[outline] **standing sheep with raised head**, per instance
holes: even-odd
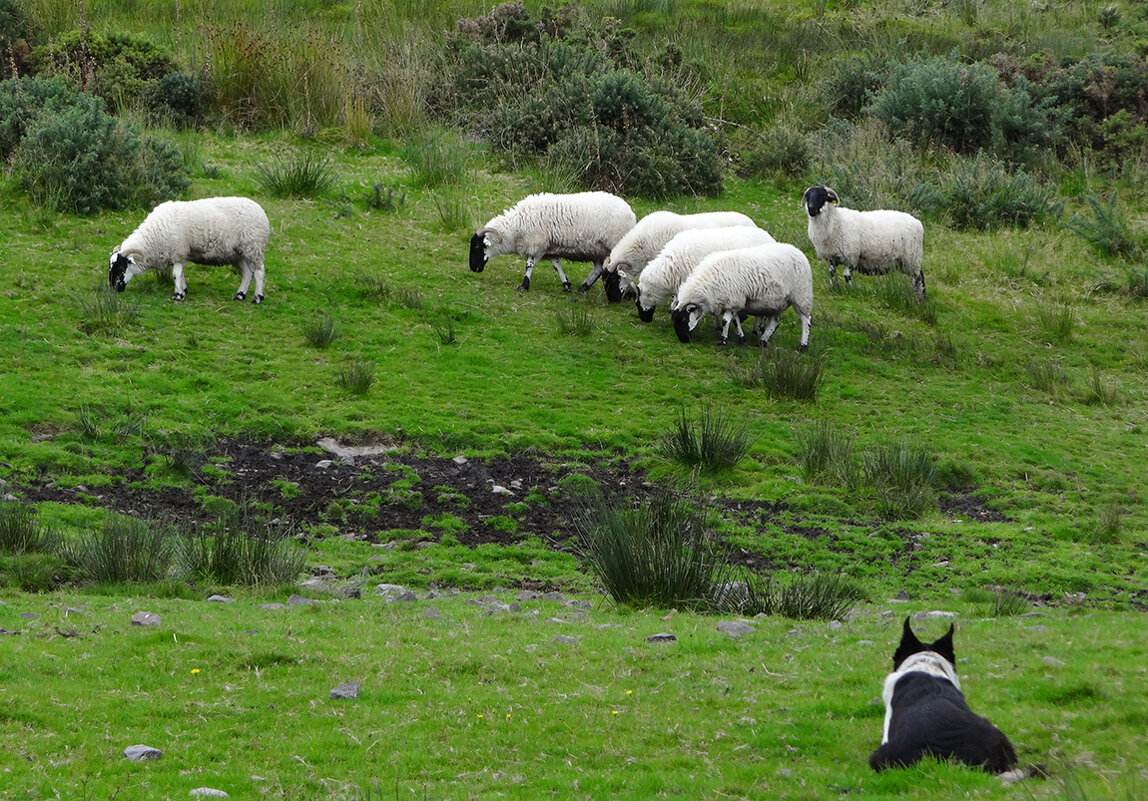
[[[609,302],[619,302],[625,292],[646,266],[676,234],[688,229],[739,226],[755,226],[754,221],[745,214],[730,211],[681,214],[664,210],[650,213],[637,222],[615,245],[602,266],[596,265],[579,287],[579,292],[586,292],[604,272],[603,283]],[[623,286],[623,276],[626,282]]]
[[[571,194],[540,193],[527,196],[479,229],[471,238],[469,264],[472,271],[481,273],[489,260],[495,256],[515,253],[527,260],[525,274],[518,291],[529,291],[533,266],[540,260],[549,259],[556,270],[566,292],[570,291],[571,285],[561,267],[560,259],[591,262],[598,271],[616,243],[637,221],[627,201],[607,192],[584,192]]]
[[[690,229],[679,233],[671,239],[641,273],[638,284],[638,296],[636,303],[640,320],[651,323],[657,305],[676,294],[680,286],[705,257],[715,252],[771,243],[775,241],[769,233],[757,227],[740,226],[717,228]]]
[[[251,199],[242,197],[216,197],[191,201],[167,201],[156,206],[140,225],[113,251],[109,259],[109,285],[121,293],[133,277],[149,269],[171,266],[174,287],[173,300],[183,301],[188,291],[183,266],[189,262],[206,265],[234,265],[243,278],[233,299],[243,301],[253,278],[255,283],[254,304],[263,302],[265,274],[264,258],[270,235],[270,224],[261,206]]]
[[[804,351],[808,348],[813,301],[812,273],[808,260],[798,248],[788,244],[775,242],[751,247],[717,252],[707,256],[681,286],[670,318],[680,342],[688,343],[699,320],[708,314],[722,319],[723,325],[717,344],[726,345],[730,321],[736,322],[739,345],[746,340],[739,321],[742,314],[766,317],[768,322],[760,338],[760,345],[766,345],[777,327],[783,311],[792,306],[803,324],[799,350]]]
[[[921,301],[926,299],[925,281],[922,269],[924,231],[922,222],[908,213],[892,210],[859,211],[840,207],[838,195],[830,187],[814,186],[805,191],[801,204],[808,214],[807,231],[818,257],[829,262],[831,279],[838,265],[842,266],[846,284],[851,285],[852,270],[865,274],[881,275],[898,270],[912,278],[914,290]]]

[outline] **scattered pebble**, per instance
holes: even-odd
[[[133,761],[156,760],[160,758],[163,752],[159,749],[149,746],[141,744],[126,747],[123,753],[126,758]]]
[[[657,633],[647,636],[647,642],[655,643],[672,642],[678,641],[675,635],[668,633]]]
[[[739,637],[744,634],[748,634],[756,632],[756,628],[748,624],[738,621],[719,621],[717,624],[717,630],[725,633],[732,637]]]
[[[161,619],[157,614],[145,611],[134,613],[131,619],[131,625],[136,626],[142,626],[161,627]]]
[[[333,699],[350,700],[357,699],[359,695],[360,681],[356,680],[348,682],[342,683],[329,691],[329,698]]]
[[[189,790],[189,796],[194,797],[208,797],[227,798],[230,796],[225,791],[217,789],[205,787],[201,787]]]

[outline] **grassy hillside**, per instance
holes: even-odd
[[[107,255],[147,213],[133,205],[79,215],[60,210],[59,194],[29,188],[27,155],[11,151],[0,190],[0,493],[21,500],[42,491],[74,502],[41,504],[38,515],[72,540],[103,525],[109,498],[176,499],[188,517],[203,517],[244,488],[227,443],[323,458],[317,439],[396,445],[403,456],[462,456],[482,464],[529,456],[554,474],[482,516],[442,515],[444,488],[421,485],[357,513],[355,494],[309,509],[298,542],[339,579],[468,590],[544,585],[594,598],[573,662],[539,629],[529,611],[501,628],[460,599],[444,602],[445,620],[376,600],[291,610],[288,624],[270,623],[256,604],[291,590],[155,586],[20,594],[19,558],[4,554],[0,628],[23,629],[5,682],[14,698],[31,675],[61,707],[79,711],[73,728],[22,700],[0,725],[25,750],[10,785],[42,794],[109,796],[185,797],[189,787],[226,784],[233,797],[322,798],[420,793],[429,797],[755,797],[857,791],[876,798],[997,797],[1135,798],[1142,794],[1144,713],[1132,689],[1141,678],[1148,512],[1142,496],[1148,445],[1148,355],[1144,108],[1131,87],[1148,38],[1148,19],[1136,4],[593,2],[576,21],[528,3],[517,39],[490,43],[484,3],[27,1],[15,30],[0,29],[16,62],[106,91],[105,108],[165,145],[191,181],[185,197],[254,196],[272,220],[265,304],[232,302],[239,279],[226,269],[191,265],[187,301],[172,303],[170,278],[148,273],[118,295],[107,294]],[[793,361],[800,326],[788,311],[770,348],[718,348],[709,329],[682,346],[663,308],[645,325],[630,304],[566,294],[546,263],[520,294],[521,261],[499,256],[479,275],[466,269],[467,240],[477,227],[528,192],[577,190],[583,177],[566,158],[582,139],[530,152],[524,139],[555,122],[515,124],[532,97],[485,109],[467,101],[463,51],[478,65],[588,63],[587,81],[629,70],[635,108],[675,102],[667,124],[699,120],[723,165],[720,194],[627,196],[637,212],[741,210],[814,263],[814,325],[809,353]],[[842,630],[772,618],[742,641],[715,632],[713,618],[606,604],[570,541],[582,475],[610,475],[622,498],[662,485],[693,498],[738,561],[766,575],[844,575],[868,596]],[[1055,781],[1008,790],[973,772],[939,765],[875,778],[865,765],[882,713],[873,705],[902,611],[954,610],[974,708],[1001,722],[1027,761],[1053,764]],[[858,276],[852,289],[831,282],[807,239],[800,195],[810,183],[831,183],[850,207],[906,207],[925,219],[928,305],[904,302],[905,281]],[[988,97],[994,139],[978,152],[874,110],[877,96],[964,74],[975,85],[991,62],[1009,93]],[[202,92],[178,119],[114,62],[105,72],[51,50],[83,27],[106,38],[126,30],[161,47]],[[695,471],[667,459],[663,440],[681,421],[719,412],[752,443],[733,470]],[[192,739],[206,748],[133,771],[118,752],[137,741]],[[283,515],[298,487],[283,476],[251,487],[267,517]],[[814,399],[796,399],[769,371],[791,364],[820,371]],[[331,685],[363,676],[365,702],[348,710],[315,706]],[[177,594],[214,589],[240,595],[241,605],[192,615]],[[127,608],[155,607],[174,628],[139,637],[120,618]],[[317,168],[326,187],[281,195],[267,177]],[[920,469],[902,485],[877,481],[878,461],[900,455]],[[686,646],[671,653],[635,650],[665,628]],[[578,61],[537,31],[561,20]],[[825,441],[850,451],[817,470]],[[68,778],[52,774],[69,730],[68,754]],[[539,506],[554,512],[543,529],[525,523]],[[1032,125],[1041,115],[1059,135],[1044,142]],[[61,609],[91,607],[82,625]],[[511,147],[491,133],[521,131]],[[588,265],[566,266],[575,284]],[[228,722],[197,730],[190,719]],[[1044,620],[1011,617],[1038,608]]]

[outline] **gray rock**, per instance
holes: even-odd
[[[133,761],[156,760],[162,756],[162,751],[156,748],[141,744],[126,747],[123,753],[126,758]]]
[[[843,628],[843,624],[837,620],[831,620],[827,625],[828,630],[839,630]]]
[[[1028,630],[1032,632],[1039,633],[1048,632],[1049,630],[1047,626],[1041,625],[1028,626]]]
[[[739,637],[744,634],[748,634],[756,632],[756,628],[746,623],[738,621],[719,621],[716,628],[732,637]]]
[[[443,619],[443,615],[440,610],[433,606],[430,606],[425,609],[424,614],[426,618],[433,619]]]
[[[1064,667],[1066,663],[1052,656],[1046,656],[1042,658],[1042,662],[1047,665],[1055,667]]]
[[[516,600],[520,602],[525,602],[537,599],[541,597],[540,594],[531,590],[521,590],[516,597]]]
[[[208,602],[225,603],[234,603],[235,599],[231,598],[221,595],[216,594],[211,596],[207,599]]]
[[[855,644],[859,646],[871,646],[875,644],[874,641],[868,640],[858,640]]]
[[[393,597],[397,597],[407,591],[406,588],[400,585],[397,585],[385,583],[381,583],[375,586],[377,594]]]
[[[317,462],[314,467],[318,469],[328,469],[334,464],[333,460],[325,459]]]
[[[352,465],[357,458],[383,454],[398,451],[398,446],[381,444],[358,446],[348,446],[342,445],[332,437],[325,437],[316,442],[320,447],[337,457],[341,461]]]
[[[650,635],[646,638],[647,642],[655,643],[676,642],[677,640],[676,636],[670,633],[665,633],[663,632]]]
[[[956,613],[950,611],[935,610],[926,612],[918,612],[913,615],[913,619],[917,621],[933,619],[952,619],[956,617]]]
[[[227,798],[230,796],[225,791],[217,789],[205,787],[201,787],[189,790],[189,796],[198,798],[205,797]]]
[[[20,619],[29,620],[34,620],[39,619],[40,615],[36,613],[30,612],[24,612],[19,615]]]
[[[308,598],[295,594],[291,594],[285,603],[289,606],[299,606],[308,605],[316,603],[313,599]]]
[[[131,625],[136,626],[144,626],[161,627],[161,619],[157,614],[145,611],[134,613],[131,619]]]
[[[514,494],[511,490],[503,486],[497,484],[492,486],[492,492],[496,494],[500,494],[504,495],[513,496]]]
[[[553,638],[553,642],[557,644],[575,645],[579,642],[575,637],[564,635],[560,635]]]
[[[333,699],[352,700],[357,699],[359,695],[360,682],[359,680],[342,683],[329,691],[329,698]]]
[[[466,457],[462,455],[456,455],[452,460],[455,464],[460,465],[465,465],[468,461]]]

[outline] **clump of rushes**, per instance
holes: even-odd
[[[302,333],[306,341],[315,348],[325,348],[332,344],[340,335],[340,330],[331,313],[327,311],[320,316],[305,321],[302,325]]]
[[[683,408],[674,426],[661,440],[661,449],[666,458],[687,468],[699,467],[704,470],[710,472],[732,469],[746,454],[753,440],[745,423],[727,418],[723,412],[709,408],[700,413],[696,419],[690,418]]]
[[[355,359],[340,369],[338,379],[340,386],[356,395],[366,395],[375,381],[375,364],[367,359]]]
[[[319,155],[306,151],[284,155],[271,162],[260,164],[256,169],[258,180],[267,191],[275,197],[306,198],[317,198],[329,193],[335,185],[337,177],[329,157]]]

